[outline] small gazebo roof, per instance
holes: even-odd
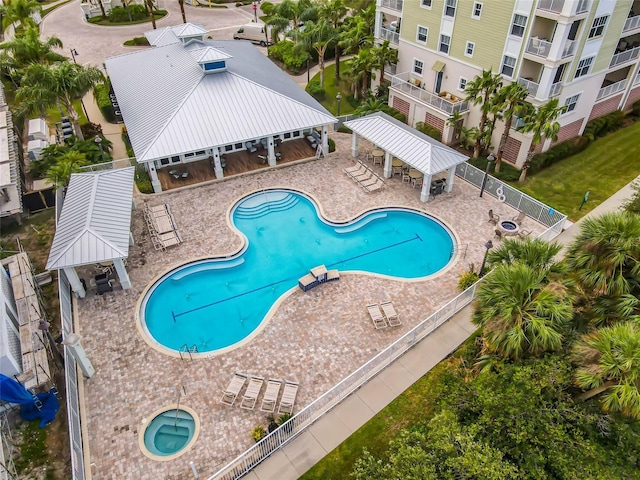
[[[58,223],[46,268],[51,270],[109,261],[118,258],[126,258],[128,255],[134,180],[134,166],[122,169],[74,174],[71,177]]]
[[[427,175],[433,175],[448,169],[466,161],[468,157],[407,125],[383,112],[377,112],[372,114],[345,122],[345,126],[405,163]]]

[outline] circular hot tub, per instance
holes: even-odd
[[[499,223],[499,227],[503,235],[507,236],[512,235],[516,235],[519,229],[519,227],[517,223],[513,221],[508,220],[504,220]]]
[[[194,411],[187,407],[166,407],[152,413],[152,420],[148,422],[144,419],[139,438],[139,445],[142,451],[146,456],[155,460],[164,461],[171,460],[185,453],[193,444],[197,438],[199,431],[199,421]]]

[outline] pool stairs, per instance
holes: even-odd
[[[276,212],[289,210],[299,203],[299,197],[295,195],[286,193],[288,194],[273,199],[273,196],[266,196],[266,200],[258,204],[254,205],[246,201],[242,203],[236,208],[234,216],[239,219],[252,219],[259,218],[271,212]],[[247,204],[251,206],[243,206]]]

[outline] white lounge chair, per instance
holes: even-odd
[[[284,413],[288,413],[292,414],[299,385],[297,382],[290,381],[286,381],[284,389],[280,403],[278,409],[278,414]]]
[[[264,397],[263,398],[260,410],[264,412],[268,412],[271,413],[275,411],[276,407],[277,399],[282,385],[282,381],[278,379],[269,379]]]
[[[396,312],[392,302],[388,301],[389,302],[384,302],[380,304],[380,306],[390,326],[400,326],[401,322],[397,313]]]
[[[357,162],[355,166],[349,167],[344,168],[343,171],[350,176],[364,173],[366,170],[366,166],[360,162]]]
[[[378,178],[374,183],[364,186],[363,187],[366,192],[369,193],[382,189],[384,186],[384,182],[383,180]]]
[[[370,304],[366,307],[376,329],[384,328],[388,327],[378,305],[376,304]]]
[[[244,385],[247,379],[247,375],[238,373],[236,373],[230,382],[227,388],[223,391],[223,395],[220,401],[225,404],[231,406],[235,401],[240,391]]]
[[[253,410],[264,381],[263,377],[252,376],[250,380],[249,379],[249,384],[241,402],[240,407],[244,409]]]

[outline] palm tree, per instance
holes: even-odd
[[[483,143],[486,139],[485,133],[488,126],[488,116],[494,104],[494,97],[502,85],[502,76],[499,74],[493,74],[491,70],[483,70],[482,75],[476,77],[471,81],[467,83],[465,90],[467,96],[465,100],[473,103],[474,105],[481,104],[481,117],[478,129],[479,134],[475,137],[474,154],[474,158],[478,158],[481,152]]]
[[[69,184],[70,178],[73,173],[77,173],[81,171],[81,167],[88,165],[85,155],[75,151],[69,151],[59,158],[56,163],[49,168],[46,173],[47,179],[54,184],[56,188],[65,187]]]
[[[495,354],[503,358],[520,359],[526,356],[539,355],[547,351],[558,350],[562,345],[567,328],[572,317],[572,307],[569,297],[560,289],[547,283],[547,272],[521,263],[497,266],[478,289],[477,306],[473,318],[475,324],[482,327],[486,353]]]
[[[157,29],[156,24],[154,13],[154,0],[144,0],[144,4],[150,16],[152,24],[153,29]]]
[[[566,107],[559,107],[559,100],[556,98],[537,108],[532,109],[524,115],[523,119],[524,125],[518,129],[525,133],[533,133],[533,138],[524,163],[522,169],[519,182],[525,182],[527,171],[529,169],[531,160],[534,155],[534,151],[537,145],[541,142],[543,138],[547,138],[553,141],[557,140],[558,135],[560,128],[560,124],[556,120],[564,111]]]
[[[324,82],[325,54],[331,43],[335,42],[338,36],[338,32],[329,21],[323,19],[317,22],[308,22],[304,31],[293,31],[293,37],[297,42],[295,49],[299,51],[302,50],[307,51],[311,49],[315,50],[318,56],[320,72],[320,85],[324,89]]]
[[[398,60],[398,51],[390,46],[389,40],[385,40],[380,46],[373,49],[373,53],[377,58],[377,63],[381,64],[380,71],[380,84],[384,83],[384,69],[386,65],[390,65],[396,63]]]
[[[184,23],[186,24],[187,23],[185,11],[184,6],[184,0],[178,0],[179,5],[183,22]]]
[[[585,400],[599,394],[604,393],[602,400],[603,408],[608,411],[616,411],[640,420],[640,328],[636,323],[628,322],[608,327],[602,328],[592,333],[584,335],[573,350],[573,359],[580,366],[575,372],[575,380],[577,385],[584,389],[591,389],[581,397]]]
[[[566,265],[562,262],[556,261],[556,257],[562,248],[559,244],[545,241],[537,238],[527,238],[521,240],[517,239],[505,238],[498,247],[490,251],[487,256],[487,265],[490,269],[499,265],[512,265],[516,263],[522,263],[534,269],[538,269],[554,275],[560,274],[567,271]]]
[[[342,25],[344,17],[348,10],[344,4],[344,0],[326,0],[320,8],[320,16],[328,21],[333,27],[337,35],[338,34]],[[341,51],[339,43],[336,41],[334,44],[335,68],[335,77],[336,81],[340,81],[340,57]]]
[[[317,7],[309,0],[283,0],[281,3],[276,5],[274,9],[276,19],[279,17],[287,20],[287,25],[291,25],[294,32],[297,32],[301,23],[305,21],[317,19]]]
[[[371,49],[361,49],[356,56],[351,59],[349,65],[349,76],[351,79],[354,89],[354,95],[357,99],[360,93],[362,98],[366,97],[366,93],[370,85],[370,81],[373,76],[372,70],[376,67],[376,60],[372,53]]]
[[[25,30],[24,34],[13,39],[0,44],[0,49],[6,52],[13,59],[13,63],[17,69],[25,68],[34,63],[50,64],[56,62],[67,61],[67,58],[53,51],[54,48],[62,48],[63,44],[61,40],[56,37],[49,37],[44,42],[40,40],[40,33],[38,27],[30,26]]]
[[[83,140],[82,132],[79,123],[79,116],[72,102],[83,96],[98,84],[104,81],[104,77],[101,71],[95,67],[86,67],[78,64],[67,62],[63,62],[50,66],[38,64],[33,64],[28,67],[20,87],[16,92],[16,99],[21,105],[21,110],[26,113],[41,112],[60,103],[65,109],[74,127],[75,134],[79,139]]]
[[[528,91],[518,82],[513,82],[510,84],[502,87],[497,93],[495,102],[501,112],[505,125],[498,149],[495,167],[495,172],[499,172],[502,160],[503,152],[509,137],[514,115],[520,113],[527,104],[526,99],[528,95]]]
[[[339,44],[345,53],[350,53],[354,54],[358,53],[360,49],[367,49],[373,47],[373,41],[372,28],[365,18],[359,16],[351,18],[345,28],[340,34]]]
[[[14,23],[17,22],[21,28],[30,27],[28,26],[38,27],[32,17],[34,13],[42,12],[42,8],[37,0],[6,0],[2,6],[0,6],[0,12],[2,16],[3,28],[5,28]]]

